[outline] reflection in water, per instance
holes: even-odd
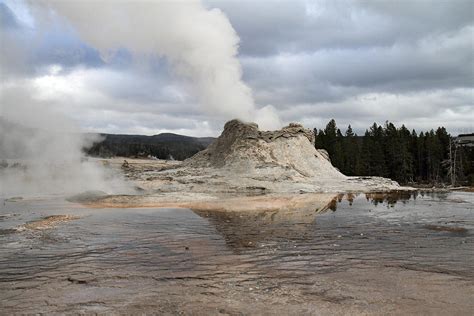
[[[308,205],[297,209],[291,208],[284,208],[279,210],[248,212],[226,211],[212,211],[192,210],[198,215],[209,220],[209,221],[223,237],[229,247],[235,250],[246,248],[257,247],[259,242],[271,240],[291,240],[295,238],[306,238],[308,233],[312,229],[316,216],[329,210],[335,211],[338,203],[344,195],[340,194],[332,198],[330,197],[325,200],[321,200],[319,195],[315,196],[316,197],[312,203],[305,201]]]
[[[382,204],[386,204],[387,207],[392,207],[398,202],[405,204],[411,200],[415,200],[419,197],[427,197],[434,198],[440,200],[444,200],[448,199],[449,191],[435,191],[431,192],[421,191],[390,191],[392,192],[370,193],[366,193],[365,196],[367,201],[369,201],[375,205]]]
[[[352,206],[353,203],[355,198],[356,198],[357,195],[356,195],[352,193],[348,193],[346,196],[347,201],[348,201],[350,206]]]
[[[474,218],[472,194],[447,194],[403,193],[397,192],[392,194],[342,194],[316,199],[306,207],[294,209],[289,207],[277,211],[255,212],[193,211],[181,209],[111,209],[103,210],[79,208],[73,209],[71,204],[56,206],[37,201],[31,204],[27,201],[7,202],[0,212],[0,309],[12,313],[43,313],[92,312],[119,310],[125,302],[149,296],[155,300],[150,307],[166,306],[166,302],[174,297],[183,299],[183,292],[190,296],[188,306],[202,306],[249,288],[257,289],[266,295],[273,293],[285,293],[284,289],[291,288],[291,293],[311,292],[319,281],[323,275],[348,271],[356,267],[367,271],[382,267],[398,267],[404,271],[409,270],[434,272],[474,280],[472,247],[474,240]],[[81,218],[43,230],[29,229],[20,232],[14,228],[39,219],[58,214],[76,215]],[[190,293],[191,289],[204,296],[195,299]],[[323,289],[321,293],[331,293],[331,289]],[[177,314],[175,310],[164,310],[170,314]],[[177,286],[172,295],[167,293]]]
[[[418,192],[416,191],[412,192],[408,191],[394,191],[396,192],[372,193],[367,193],[365,194],[367,201],[371,201],[374,205],[378,205],[380,203],[385,203],[389,206],[393,206],[399,201],[405,203],[411,199],[411,198],[416,199]]]
[[[208,211],[192,210],[198,215],[209,220],[209,221],[223,237],[229,247],[237,251],[247,248],[254,248],[265,242],[279,240],[307,239],[317,238],[313,231],[317,229],[321,230],[325,228],[317,225],[318,217],[329,211],[336,212],[339,204],[346,210],[346,204],[351,209],[357,199],[360,203],[363,197],[375,207],[382,205],[388,209],[394,208],[398,201],[403,205],[416,200],[418,196],[434,198],[444,201],[449,196],[444,192],[395,191],[397,192],[366,193],[362,194],[355,193],[339,194],[329,198],[325,202],[317,199],[308,207],[296,209],[284,209],[276,211],[245,212],[215,211]],[[466,235],[466,228],[426,225],[422,227],[432,230],[441,231],[461,232]],[[358,207],[370,210],[365,204],[361,203]]]

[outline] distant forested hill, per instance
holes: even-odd
[[[214,139],[210,137],[200,138],[192,137],[169,133],[164,133],[152,136],[136,135],[101,134],[103,140],[95,144],[90,148],[86,150],[87,154],[92,156],[107,157],[117,156],[130,157],[145,157],[152,156],[161,159],[170,159],[183,160],[206,148]]]
[[[102,141],[95,143],[91,148],[84,148],[84,152],[90,156],[105,157],[121,156],[126,157],[145,157],[152,156],[161,159],[170,159],[183,160],[206,148],[215,138],[207,137],[198,138],[169,133],[163,133],[151,136],[137,135],[128,135],[100,134]],[[31,155],[32,151],[32,146],[42,146],[41,142],[50,143],[50,136],[58,140],[57,132],[53,132],[40,128],[31,128],[15,122],[9,121],[0,115],[0,159],[13,159],[24,158]],[[92,136],[92,134],[86,134],[86,136]]]

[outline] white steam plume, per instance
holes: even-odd
[[[58,66],[51,66],[49,73],[37,78],[30,69],[30,50],[37,48],[38,40],[35,34],[19,20],[12,26],[0,27],[0,186],[0,198],[15,196],[25,196],[50,194],[69,195],[91,190],[99,190],[109,193],[132,193],[131,185],[123,181],[123,177],[111,168],[105,168],[94,160],[85,158],[82,149],[98,140],[97,135],[83,134],[75,123],[59,112],[62,105],[44,96],[45,89],[38,84],[38,79],[47,79],[54,76]],[[54,90],[54,83],[49,85],[50,90]]]
[[[176,1],[123,1],[119,0],[83,1],[53,1],[46,1],[55,12],[69,20],[78,31],[83,39],[101,51],[104,56],[116,49],[124,47],[135,53],[156,54],[166,57],[177,74],[190,80],[206,112],[226,119],[239,118],[248,121],[256,121],[264,129],[274,129],[280,127],[281,123],[273,107],[268,105],[262,109],[256,109],[251,90],[242,80],[242,68],[237,58],[239,38],[225,14],[217,9],[208,10],[198,0]]]
[[[42,194],[55,194],[68,195],[93,190],[99,190],[108,193],[129,193],[131,189],[120,176],[110,169],[103,168],[99,163],[85,159],[82,149],[98,140],[98,136],[82,134],[77,126],[73,122],[52,109],[49,103],[35,98],[37,91],[25,80],[15,85],[11,83],[3,85],[0,90],[0,197],[20,196],[28,196]]]

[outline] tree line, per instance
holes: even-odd
[[[450,184],[455,174],[456,185],[474,185],[474,149],[466,147],[455,148],[452,137],[443,126],[433,130],[418,133],[414,130],[410,131],[404,125],[398,127],[387,121],[383,127],[375,123],[367,130],[363,136],[358,136],[349,125],[344,135],[338,127],[333,118],[324,129],[314,129],[316,140],[315,146],[319,149],[325,149],[329,154],[332,164],[346,175],[371,176],[378,176],[387,177],[404,184],[414,183],[425,184]],[[453,154],[456,149],[456,155]]]
[[[136,135],[124,135],[102,134],[103,139],[84,151],[87,155],[99,157],[132,157],[139,158],[154,157],[160,159],[170,159],[183,160],[188,158],[200,151],[206,148],[210,140],[201,140],[196,138],[179,135],[169,134],[161,134],[152,136]]]

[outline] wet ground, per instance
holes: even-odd
[[[204,211],[181,209],[89,209],[57,199],[18,199],[0,200],[0,314],[27,313],[144,313],[208,315],[285,314],[303,315],[308,314],[441,314],[472,315],[474,290],[474,193],[454,192],[450,193],[416,193],[340,195],[330,199],[326,210],[278,211],[253,213]]]

